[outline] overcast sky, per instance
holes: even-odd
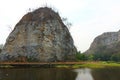
[[[22,17],[22,16],[28,12],[29,8],[35,9],[39,7],[43,6],[47,4],[48,6],[55,7],[56,10],[59,11],[60,15],[63,17],[67,17],[69,22],[70,22],[73,24],[70,29],[71,34],[74,40],[75,45],[78,49],[79,50],[83,52],[88,49],[91,43],[94,39],[97,36],[103,33],[104,32],[118,31],[120,28],[120,0],[0,0],[0,44],[5,43],[6,39],[11,31],[10,27],[13,29],[17,23]]]

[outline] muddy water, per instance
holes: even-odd
[[[96,69],[83,68],[75,69],[69,69],[61,68],[63,69],[59,68],[17,68],[15,69],[0,69],[0,80],[120,80],[120,68],[112,68]]]

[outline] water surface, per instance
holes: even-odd
[[[75,69],[69,69],[61,68],[63,69],[59,68],[16,68],[14,69],[0,69],[0,80],[120,80],[120,68],[112,68],[96,69],[83,68]]]

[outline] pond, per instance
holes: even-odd
[[[17,68],[13,69],[0,69],[0,80],[120,80],[120,68],[111,68],[95,69],[84,68],[74,69],[58,68]]]

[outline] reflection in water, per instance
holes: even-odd
[[[71,71],[71,69],[63,69],[49,68],[15,68],[11,69],[0,69],[0,80],[75,80],[76,74],[76,73]]]
[[[83,69],[76,69],[73,71],[77,72],[77,76],[75,80],[94,80],[91,74],[91,70],[87,68]]]
[[[120,80],[120,67],[109,67],[105,68],[97,69],[92,70],[92,74],[94,78],[94,80]]]
[[[120,68],[110,68],[94,69],[90,69],[86,68],[82,69],[75,69],[73,73],[73,69],[59,68],[15,68],[11,69],[7,68],[9,69],[0,69],[0,80],[120,80]]]

